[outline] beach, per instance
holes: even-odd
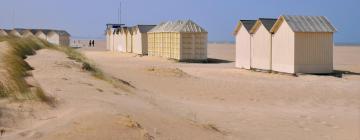
[[[347,72],[341,78],[330,75],[300,75],[296,77],[288,74],[279,74],[260,72],[238,69],[234,67],[235,53],[235,44],[209,44],[208,51],[209,63],[181,63],[163,58],[105,51],[105,42],[97,40],[95,48],[84,48],[78,49],[107,74],[112,76],[127,84],[128,88],[117,88],[106,82],[100,80],[81,70],[79,64],[69,59],[62,53],[46,49],[40,50],[36,55],[28,57],[27,61],[34,69],[32,73],[35,80],[39,83],[46,93],[57,99],[57,107],[49,107],[36,103],[23,103],[32,105],[25,110],[30,110],[22,123],[17,123],[16,127],[9,129],[9,133],[1,139],[23,139],[50,140],[75,139],[79,140],[94,139],[138,139],[181,140],[185,139],[208,140],[259,140],[263,139],[274,140],[302,140],[306,139],[327,140],[360,140],[360,65],[360,47],[334,47],[334,68],[338,71]]]

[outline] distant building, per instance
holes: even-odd
[[[253,26],[255,25],[256,21],[257,20],[240,20],[235,30],[234,35],[236,38],[236,67],[241,68],[247,69],[251,69],[251,46],[252,44],[251,39],[251,35],[250,31]]]
[[[190,20],[183,21],[179,20],[180,21],[171,21],[162,23],[154,28],[148,32],[148,56],[157,56],[174,59],[181,61],[202,61],[207,60],[207,50],[208,32],[197,24]]]
[[[328,21],[326,17],[322,16],[288,16],[286,15],[279,18],[271,30],[274,34],[272,44],[273,48],[272,49],[272,69],[275,71],[290,73],[331,73],[333,70],[333,35],[336,30],[332,24]]]
[[[270,31],[277,19],[261,18],[257,20],[257,21],[251,30],[252,37],[251,38],[251,50],[251,68],[265,70],[272,70],[271,66],[272,66],[272,38],[272,34]]]

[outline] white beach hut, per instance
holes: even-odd
[[[147,32],[149,31],[157,25],[138,25],[133,27],[132,26],[132,31],[133,49],[133,53],[138,54],[147,55],[148,53],[148,41]]]
[[[127,52],[126,43],[127,45],[127,27],[123,27],[118,29],[120,37],[120,42],[118,50],[121,52]]]
[[[110,51],[111,46],[110,45],[111,41],[111,37],[109,36],[113,35],[111,33],[111,29],[107,28],[105,32],[106,36],[106,50],[109,50]]]
[[[277,20],[278,19],[264,18],[259,18],[251,30],[252,35],[251,40],[251,68],[262,70],[272,70],[271,65],[272,67],[272,51],[271,53],[272,47],[272,34],[270,31],[273,26]]]
[[[257,20],[240,20],[238,23],[236,28],[234,32],[234,36],[236,37],[236,67],[246,69],[251,69],[251,36],[250,32],[251,28],[255,25],[256,21]]]
[[[127,38],[126,43],[126,52],[131,53],[133,53],[133,33],[130,27],[126,27],[128,28],[124,28],[124,30],[126,34],[126,40]]]
[[[114,46],[113,51],[118,52],[120,52],[121,36],[120,31],[119,29],[115,29],[113,33],[113,42],[114,40],[113,44],[113,48]]]
[[[115,40],[120,40],[114,36],[117,35],[118,38],[118,34],[116,34],[118,29],[122,27],[125,24],[106,24],[106,49],[110,51],[118,51],[118,45],[116,44],[120,44],[114,40],[117,39]]]
[[[336,30],[332,24],[326,18],[322,16],[289,16],[285,15],[280,17],[275,24],[271,31],[274,32],[272,45],[273,49],[272,67],[274,71],[289,73],[331,73],[333,70],[333,35]]]

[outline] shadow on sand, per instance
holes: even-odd
[[[213,64],[229,63],[235,62],[233,61],[225,60],[221,59],[209,58],[208,59],[206,63]]]
[[[339,78],[343,78],[344,75],[347,75],[360,76],[360,73],[348,71],[338,70],[334,70],[333,73],[327,74],[315,74],[313,75],[326,76],[331,76]]]
[[[227,63],[231,63],[235,61],[224,60],[222,59],[209,58],[206,60],[189,60],[179,61],[172,59],[167,59],[169,60],[173,60],[177,62],[186,63],[192,63],[207,64],[218,64]]]

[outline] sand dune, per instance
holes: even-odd
[[[352,72],[341,78],[330,76],[302,75],[297,77],[287,75],[253,72],[234,68],[234,45],[209,45],[209,56],[213,61],[207,64],[191,63],[179,63],[161,58],[108,52],[104,51],[104,46],[100,44],[95,48],[82,48],[83,52],[108,74],[125,81],[134,86],[133,91],[129,92],[116,88],[107,82],[96,79],[88,73],[81,70],[79,64],[66,58],[64,54],[50,50],[40,50],[38,54],[27,59],[30,65],[34,67],[33,76],[45,91],[50,95],[56,98],[58,102],[55,108],[43,107],[32,112],[35,117],[25,119],[25,123],[20,124],[1,139],[38,139],[48,140],[77,139],[133,139],[186,140],[190,139],[203,140],[266,140],[323,140],[355,140],[360,139],[360,86],[360,60],[360,48],[343,47],[335,49],[335,69]]]

